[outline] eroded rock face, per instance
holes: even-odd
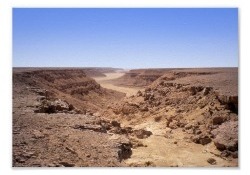
[[[114,113],[114,119],[119,118],[119,120],[126,120],[130,123],[142,124],[143,123],[149,121],[156,125],[162,126],[169,130],[173,131],[174,133],[183,132],[189,142],[193,142],[202,145],[212,145],[214,138],[216,146],[219,150],[227,150],[227,147],[224,143],[216,141],[216,136],[211,134],[212,131],[229,121],[237,121],[237,113],[235,113],[229,105],[236,106],[237,102],[237,98],[231,97],[226,98],[224,103],[221,102],[222,100],[218,98],[217,89],[213,84],[207,83],[193,83],[191,78],[190,81],[172,81],[171,75],[166,75],[154,81],[151,85],[140,91],[134,96],[128,97],[119,103],[115,104],[109,111],[112,116]],[[130,134],[138,139],[144,139],[150,136],[141,131],[134,131]],[[234,154],[233,158],[237,157],[236,152],[228,151],[222,154]],[[191,75],[181,73],[174,75],[180,77],[191,76]],[[170,138],[174,135],[168,134],[165,138]],[[234,146],[229,146],[231,150],[235,150]],[[120,133],[118,128],[115,133]],[[213,161],[208,162],[213,165]],[[219,94],[223,94],[222,90]],[[217,149],[214,146],[213,149]]]
[[[217,95],[218,100],[222,103],[220,104],[226,105],[226,108],[230,110],[235,113],[238,113],[238,96],[229,96],[221,95]]]
[[[54,98],[59,98],[68,102],[74,106],[82,111],[90,110],[92,113],[97,111],[102,110],[112,102],[122,99],[126,94],[112,90],[103,88],[93,79],[87,76],[89,74],[84,71],[90,72],[92,70],[82,69],[81,68],[77,69],[73,68],[74,69],[38,69],[34,68],[36,69],[18,71],[13,74],[13,82],[20,82],[30,89],[29,90],[39,96],[39,100]],[[54,109],[53,108],[48,110],[53,113]],[[97,72],[96,69],[92,71]]]
[[[215,137],[214,142],[214,143],[217,148],[218,149],[222,151],[225,150],[231,151],[233,152],[238,151],[238,122],[236,121],[230,121],[226,122],[221,125],[216,129],[212,131],[213,136]]]

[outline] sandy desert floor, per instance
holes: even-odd
[[[96,81],[98,83],[103,87],[109,89],[110,89],[121,92],[125,93],[127,97],[128,96],[134,95],[139,91],[137,90],[142,90],[142,88],[134,87],[124,87],[116,85],[110,81],[108,80],[113,80],[121,77],[126,73],[122,73],[116,72],[114,73],[105,73],[106,77],[93,77]]]

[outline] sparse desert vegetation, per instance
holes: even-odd
[[[208,68],[186,69],[141,69],[126,71],[110,68],[13,68],[13,167],[20,167],[59,167],[114,166],[139,166],[188,167],[192,166],[233,167],[238,166],[238,68]]]

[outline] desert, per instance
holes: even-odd
[[[65,68],[47,67],[37,68],[13,67],[13,74],[13,148],[12,163],[14,167],[139,167],[238,167],[238,68],[229,67],[221,68],[150,68],[125,70],[121,68],[113,68],[87,67]]]

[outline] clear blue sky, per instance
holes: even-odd
[[[42,67],[106,67],[137,68],[188,67],[238,67],[238,8],[221,9],[217,8],[211,9],[176,9],[172,8],[160,9],[52,9],[39,9],[15,8],[13,11],[13,66],[18,67],[33,67],[37,66]]]

